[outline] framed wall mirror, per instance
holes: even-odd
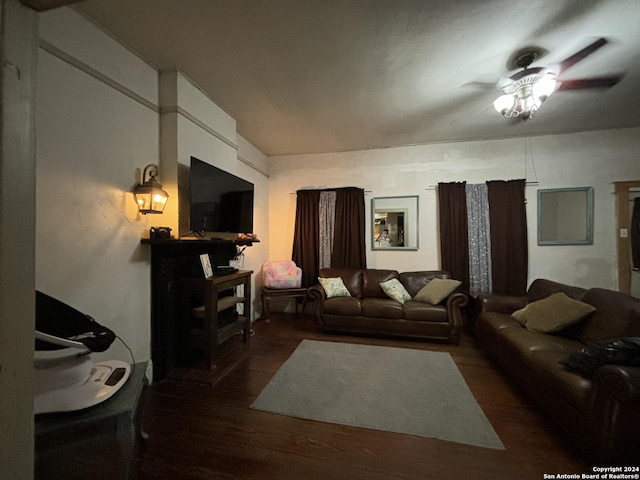
[[[593,187],[580,187],[579,188],[543,189],[538,189],[538,245],[584,245],[593,244]]]
[[[378,197],[372,199],[372,250],[418,250],[418,196],[401,196],[399,197]]]

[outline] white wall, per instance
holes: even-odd
[[[366,189],[367,241],[367,263],[370,268],[389,268],[403,271],[439,268],[439,241],[436,184],[440,182],[463,181],[470,183],[525,178],[531,182],[540,182],[526,187],[529,231],[529,280],[544,277],[576,285],[616,288],[615,208],[611,182],[639,179],[638,153],[640,149],[640,128],[538,137],[435,144],[328,154],[270,157],[269,257],[274,258],[290,258],[295,216],[295,191],[299,189],[356,186]],[[593,186],[595,195],[594,209],[595,239],[591,246],[537,246],[537,188]],[[418,251],[371,251],[371,198],[397,195],[419,195],[420,226]]]
[[[265,241],[245,250],[244,268],[258,271],[265,260],[268,242],[266,237],[268,200],[266,156],[235,133],[235,120],[216,105],[183,75],[174,72],[172,89],[155,69],[73,9],[61,8],[41,14],[37,107],[36,238],[36,287],[86,313],[116,332],[133,351],[136,362],[150,359],[150,247],[140,242],[152,226],[170,226],[177,237],[179,230],[178,164],[188,165],[190,155],[196,156],[256,184],[255,230]],[[159,164],[159,179],[170,196],[164,215],[143,216],[138,213],[131,191],[140,180],[140,172],[148,164]],[[117,340],[105,353],[93,354],[95,359],[105,358],[130,360],[130,354]]]
[[[37,106],[36,287],[86,313],[116,332],[133,351],[136,361],[148,360],[150,356],[150,320],[149,257],[142,251],[140,237],[159,219],[138,214],[131,192],[132,187],[140,181],[139,172],[147,164],[158,163],[159,147],[157,71],[71,9],[63,8],[41,14]],[[129,352],[117,340],[108,351],[93,357],[130,360]]]

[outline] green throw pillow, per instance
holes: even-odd
[[[411,299],[410,295],[402,284],[398,279],[394,278],[381,283],[380,282],[380,286],[386,295],[390,298],[402,304]]]
[[[331,278],[318,278],[319,282],[325,291],[327,298],[338,297],[350,297],[351,295],[349,291],[346,287],[341,277]]]
[[[558,292],[546,298],[531,303],[522,309],[518,310],[512,314],[513,318],[524,326],[530,331],[540,333],[552,333],[563,329],[580,321],[594,311],[595,307],[586,303],[571,298],[562,292]]]
[[[449,279],[434,278],[415,295],[414,300],[427,303],[434,305],[440,304],[444,300],[460,286],[462,282],[457,280]]]

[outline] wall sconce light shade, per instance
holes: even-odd
[[[169,196],[167,192],[162,189],[162,185],[154,178],[158,175],[158,166],[151,164],[145,167],[142,176],[142,183],[135,187],[133,193],[138,209],[141,214],[162,214]]]

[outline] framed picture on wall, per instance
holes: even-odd
[[[379,197],[372,199],[372,250],[418,250],[418,196],[402,196],[400,197]]]

